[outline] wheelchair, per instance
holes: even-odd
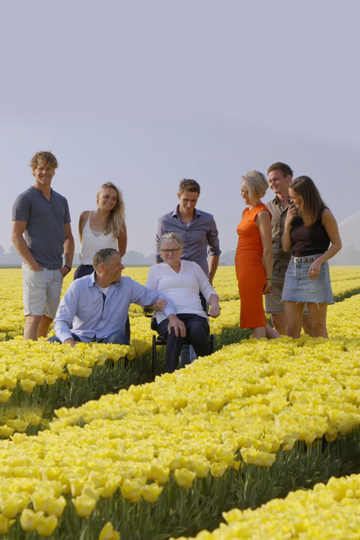
[[[166,346],[167,342],[167,335],[154,335],[152,341],[152,371],[154,381],[157,374],[157,346]],[[208,338],[210,349],[210,354],[213,354],[215,350],[215,336],[212,334],[208,334]],[[189,339],[186,336],[184,339],[184,344],[191,344]]]

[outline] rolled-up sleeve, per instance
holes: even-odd
[[[220,248],[219,237],[217,227],[214,219],[212,217],[210,224],[209,230],[207,234],[208,245],[209,247],[208,251],[210,256],[220,256],[221,252]]]
[[[158,263],[164,262],[163,261],[160,255],[159,248],[159,242],[165,231],[164,226],[164,217],[160,217],[158,220],[158,227],[156,236],[155,255],[155,261]]]

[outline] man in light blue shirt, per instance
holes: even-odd
[[[171,301],[159,293],[139,284],[129,277],[121,277],[123,267],[120,254],[115,249],[107,248],[97,252],[94,257],[93,264],[95,272],[73,282],[68,289],[58,308],[54,325],[56,337],[50,338],[51,342],[58,341],[75,346],[75,341],[128,344],[129,340],[125,333],[125,325],[128,314],[130,303],[135,303],[156,310],[163,310],[165,315],[169,318],[169,332],[174,331],[177,336],[182,327],[181,321],[175,315],[176,311]]]

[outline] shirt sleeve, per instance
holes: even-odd
[[[214,294],[214,295],[218,296],[218,295],[210,283],[208,278],[202,269],[198,264],[194,263],[195,267],[195,271],[197,278],[200,290],[207,302],[209,302],[210,297]]]
[[[54,323],[54,328],[57,338],[63,343],[67,339],[72,338],[72,334],[70,328],[71,323],[72,323],[77,312],[78,304],[78,288],[75,281],[69,287],[61,302],[57,311],[56,317]]]
[[[132,280],[132,286],[130,302],[143,306],[150,305],[160,298],[164,298],[167,302],[166,308],[162,311],[167,318],[171,314],[176,314],[176,310],[171,300],[163,294],[162,294],[138,283]]]
[[[158,263],[163,262],[163,260],[160,255],[159,248],[159,241],[163,235],[165,231],[164,226],[164,218],[160,217],[158,221],[158,227],[156,235],[155,257],[155,261]]]
[[[69,207],[67,199],[65,199],[65,207],[64,220],[64,224],[71,223],[71,221]]]
[[[30,201],[21,193],[16,199],[13,206],[12,211],[12,221],[19,221],[28,222],[30,217],[31,205]]]
[[[210,256],[220,256],[221,252],[220,247],[218,232],[216,224],[214,218],[211,218],[209,230],[207,234],[208,245],[209,247],[208,251]]]

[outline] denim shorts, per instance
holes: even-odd
[[[333,304],[334,300],[330,280],[329,266],[328,262],[322,263],[318,278],[313,280],[309,279],[308,275],[312,262],[295,261],[292,256],[288,268],[285,275],[285,281],[282,296],[282,301],[316,303],[324,303]],[[323,254],[309,256],[310,259],[317,258]]]
[[[56,313],[60,300],[61,291],[63,283],[63,277],[59,269],[51,270],[43,268],[41,271],[32,271],[29,266],[24,263],[22,264],[23,276],[23,295],[25,316],[31,315],[34,316],[40,316],[44,315],[51,319],[55,318]]]
[[[271,315],[284,314],[284,306],[282,302],[282,293],[284,285],[284,281],[283,283],[273,283],[270,293],[265,295],[265,313]],[[304,308],[303,315],[309,315],[309,312],[305,303]]]

